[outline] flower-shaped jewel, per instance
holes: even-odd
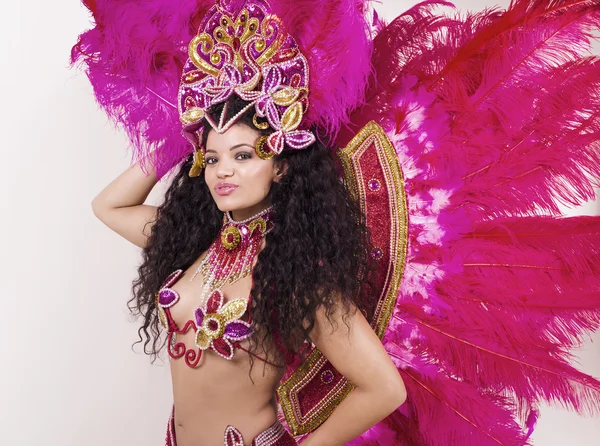
[[[210,348],[225,359],[231,360],[234,353],[233,342],[241,341],[251,336],[252,332],[250,324],[239,319],[245,312],[247,308],[247,300],[243,298],[234,299],[224,304],[224,294],[218,289],[211,294],[205,308],[198,307],[195,312],[195,319],[197,327],[196,338],[196,346],[202,350]]]
[[[206,83],[205,92],[210,98],[210,105],[226,101],[234,92],[243,99],[250,102],[254,101],[259,97],[260,92],[254,90],[260,79],[260,72],[255,73],[252,78],[245,82],[239,70],[234,66],[230,64],[225,64],[220,72],[216,83]]]
[[[296,130],[302,119],[303,114],[301,102],[297,102],[285,111],[280,121],[273,128],[277,130],[267,137],[266,143],[270,150],[276,154],[280,154],[283,150],[286,144],[292,149],[305,149],[315,142],[316,138],[312,132],[305,130]]]
[[[283,83],[284,74],[281,68],[275,65],[271,65],[263,68],[264,81],[260,98],[256,101],[256,111],[258,116],[267,118],[270,126],[276,131],[267,138],[267,144],[270,150],[276,154],[280,154],[286,143],[293,149],[303,149],[314,143],[315,137],[311,132],[304,130],[296,130],[303,118],[305,108],[301,100],[307,88],[296,88]],[[280,107],[285,110],[281,116]]]

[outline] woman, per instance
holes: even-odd
[[[600,73],[596,58],[587,56],[594,30],[600,25],[600,3],[576,0],[515,0],[506,12],[495,10],[459,17],[434,13],[443,2],[422,2],[386,26],[375,15],[372,29],[364,17],[366,2],[351,0],[243,0],[121,1],[87,1],[97,26],[81,36],[72,56],[86,61],[97,98],[114,120],[125,126],[141,161],[113,182],[93,201],[96,214],[116,231],[145,250],[131,307],[144,317],[141,332],[150,353],[157,353],[165,339],[171,362],[175,402],[166,444],[228,444],[294,444],[276,420],[275,388],[292,434],[309,434],[303,445],[340,445],[357,437],[355,445],[526,445],[536,422],[540,402],[550,401],[578,411],[600,412],[600,382],[572,367],[570,351],[600,325],[600,218],[563,218],[556,201],[577,204],[594,197],[594,186],[600,184],[600,95]],[[144,200],[158,178],[180,165],[161,208],[145,207]],[[329,150],[339,149],[344,181]]]
[[[133,243],[144,248],[140,276],[136,282],[133,308],[144,317],[143,330],[154,354],[159,350],[159,317],[155,303],[155,294],[167,276],[178,268],[184,271],[170,288],[179,294],[179,301],[167,310],[176,327],[183,328],[199,306],[206,305],[207,296],[202,295],[204,278],[202,272],[195,274],[210,248],[221,244],[221,232],[224,212],[235,222],[268,217],[268,229],[250,258],[236,261],[252,263],[252,270],[219,288],[226,302],[248,296],[252,303],[245,315],[252,318],[252,329],[256,334],[243,340],[228,362],[214,349],[204,349],[193,366],[183,358],[171,360],[174,400],[174,434],[178,445],[220,444],[227,425],[235,426],[249,442],[277,423],[276,389],[283,375],[287,349],[297,352],[303,341],[313,342],[342,374],[353,382],[356,389],[324,424],[305,440],[302,444],[328,445],[345,444],[396,409],[406,397],[402,379],[360,309],[367,308],[361,299],[368,300],[368,238],[359,210],[337,178],[333,159],[328,149],[317,141],[305,150],[287,152],[267,160],[259,158],[255,149],[257,140],[270,131],[259,132],[252,122],[254,111],[250,109],[226,132],[219,134],[204,123],[205,168],[197,178],[188,176],[194,160],[189,157],[173,180],[162,206],[155,208],[143,203],[156,181],[155,175],[146,177],[136,165],[117,178],[94,199],[93,208],[96,215],[112,229]],[[175,341],[190,351],[196,350],[194,329],[176,335]],[[228,120],[247,105],[233,96],[227,103]],[[223,108],[221,103],[207,112],[217,121]],[[279,349],[273,344],[276,340],[282,342]]]

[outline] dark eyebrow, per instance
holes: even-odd
[[[250,144],[246,143],[241,143],[233,146],[229,149],[230,151],[241,147],[246,146],[252,149],[255,147]],[[212,150],[206,150],[206,154],[207,153],[211,152],[216,153],[216,151]]]

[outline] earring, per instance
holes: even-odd
[[[205,166],[205,159],[203,150],[199,146],[196,150],[194,154],[194,161],[192,166],[188,174],[191,177],[198,177]]]

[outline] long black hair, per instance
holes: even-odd
[[[359,205],[350,198],[348,191],[341,179],[339,169],[330,149],[318,141],[307,149],[284,151],[276,159],[287,159],[287,172],[280,182],[272,184],[270,192],[273,211],[274,229],[266,236],[265,247],[259,254],[253,271],[252,306],[252,325],[258,335],[253,341],[254,349],[258,344],[273,359],[281,358],[271,346],[274,336],[286,350],[299,353],[314,326],[316,310],[322,306],[328,318],[334,309],[342,307],[345,317],[357,308],[368,316],[372,310],[374,270],[370,254],[369,236]],[[193,161],[191,154],[182,164],[166,193],[164,202],[159,208],[139,269],[139,277],[133,281],[133,295],[128,304],[134,315],[142,317],[143,322],[138,331],[145,352],[155,357],[163,345],[155,305],[155,295],[164,280],[174,269],[188,269],[215,239],[221,227],[223,215],[218,209],[209,192],[203,173],[194,179],[187,175]],[[247,105],[234,95],[228,102],[227,114],[231,117]],[[253,123],[254,112],[253,107],[236,122],[256,128]],[[208,112],[218,120],[223,103]],[[211,127],[205,124],[204,143]],[[259,131],[265,135],[273,130]]]

